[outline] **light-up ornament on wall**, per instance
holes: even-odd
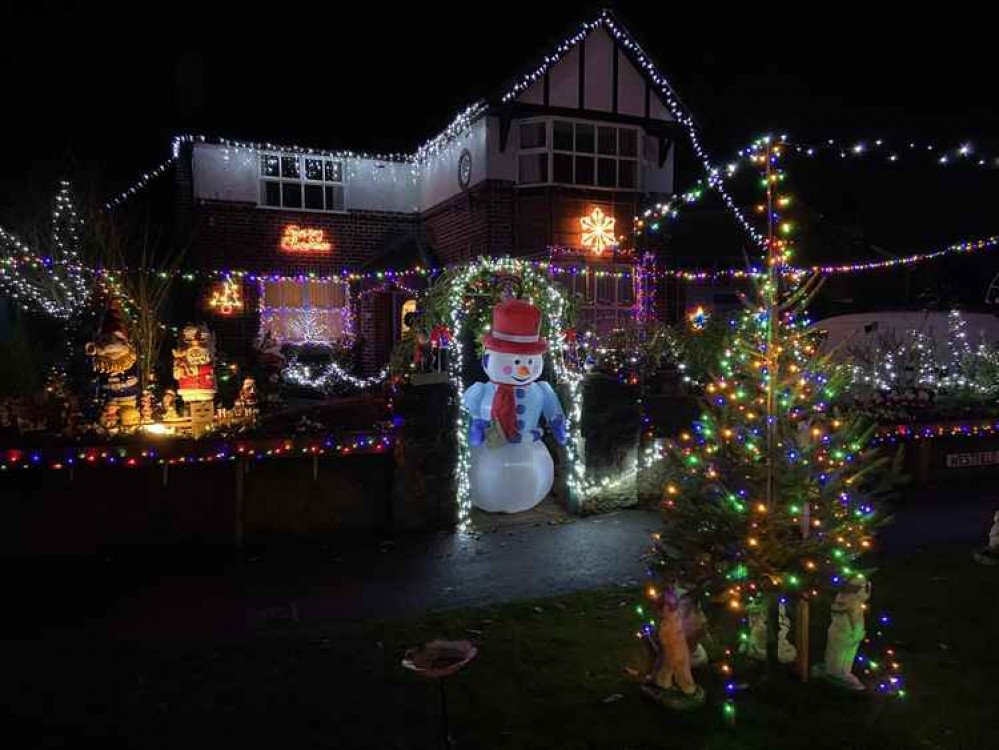
[[[294,224],[285,227],[280,246],[282,250],[290,252],[324,253],[332,251],[332,245],[327,237],[325,229],[305,227]]]
[[[599,207],[595,207],[589,215],[579,218],[582,230],[581,237],[582,245],[596,255],[601,255],[606,248],[617,246],[617,240],[614,234],[614,227],[617,220],[612,216],[607,216]]]
[[[698,306],[688,313],[687,317],[689,325],[693,330],[698,331],[703,330],[707,323],[710,314],[705,310],[703,306],[698,305]]]
[[[238,283],[227,277],[216,286],[209,301],[209,307],[222,315],[228,316],[241,312],[243,308],[242,292]]]

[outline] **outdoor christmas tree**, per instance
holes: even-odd
[[[682,709],[704,701],[690,674],[690,658],[697,636],[690,628],[702,603],[722,606],[738,618],[740,642],[748,644],[753,636],[746,614],[763,613],[765,650],[772,665],[777,660],[778,603],[787,600],[807,601],[820,594],[860,584],[857,558],[870,548],[876,512],[871,497],[883,461],[869,448],[870,428],[860,415],[843,412],[835,404],[847,375],[819,350],[819,341],[804,311],[821,280],[795,275],[789,265],[790,243],[774,236],[772,219],[768,242],[768,271],[733,321],[713,378],[706,385],[701,414],[694,424],[668,445],[670,476],[663,494],[664,533],[655,535],[651,571],[656,581],[647,592],[659,617],[645,620],[640,634],[654,644],[659,656],[648,691],[668,705]],[[775,154],[768,148],[766,212],[775,220]],[[719,665],[725,675],[732,673],[728,659]]]

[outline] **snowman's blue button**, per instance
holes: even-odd
[[[523,388],[516,388],[515,390],[515,394],[517,398],[523,398],[525,394],[525,392]]]
[[[525,406],[521,404],[516,406],[516,412],[517,414],[521,414],[525,413],[526,409],[526,407]]]
[[[522,430],[524,428],[524,424],[523,420],[517,420],[516,422],[516,426],[518,430]]]

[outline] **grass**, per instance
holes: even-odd
[[[438,746],[437,686],[399,667],[404,649],[434,637],[470,638],[479,644],[479,657],[447,684],[453,735],[464,748],[766,748],[866,748],[981,749],[999,747],[999,719],[991,680],[999,665],[994,636],[999,630],[999,569],[976,565],[962,546],[891,558],[875,576],[873,606],[892,610],[910,692],[904,700],[849,696],[786,679],[740,694],[735,726],[723,721],[718,683],[709,670],[699,676],[709,691],[709,704],[695,714],[673,714],[643,699],[637,687],[650,662],[644,646],[634,637],[636,590],[602,590],[499,606],[434,613],[417,620],[348,625],[276,623],[253,637],[224,642],[100,643],[67,635],[5,645],[5,736],[27,738],[8,747],[175,748],[179,747],[296,748],[418,748]],[[813,659],[820,658],[828,616],[814,608]]]

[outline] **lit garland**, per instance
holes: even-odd
[[[62,449],[7,449],[0,452],[0,471],[37,468],[68,469],[78,466],[124,467],[190,465],[227,462],[242,459],[262,460],[272,458],[289,458],[311,456],[338,455],[342,456],[386,453],[394,443],[394,437],[390,433],[382,432],[345,439],[330,436],[319,438],[277,438],[243,439],[223,442],[209,441],[202,443],[169,440],[157,443],[156,447],[110,446],[73,447]],[[180,452],[186,447],[190,449],[186,452]]]
[[[267,151],[305,155],[326,156],[343,159],[353,159],[388,162],[411,163],[416,170],[451,144],[455,140],[465,135],[477,119],[483,115],[487,108],[484,102],[480,101],[471,105],[457,115],[442,132],[430,139],[411,154],[395,152],[376,153],[348,150],[332,150],[265,142],[241,141],[223,138],[214,139],[203,135],[184,134],[175,136],[172,140],[170,157],[155,167],[141,174],[132,185],[114,196],[104,204],[104,211],[113,211],[157,178],[169,171],[180,157],[182,145],[188,143],[214,143],[236,150]]]
[[[318,375],[313,375],[310,367],[294,359],[282,370],[282,377],[287,383],[319,391],[329,391],[335,384],[344,383],[358,389],[364,389],[372,387],[385,381],[389,373],[389,368],[385,367],[376,375],[365,378],[359,378],[351,374],[334,362],[327,363]]]
[[[889,164],[897,164],[901,162],[928,159],[935,165],[942,166],[958,164],[991,169],[999,168],[999,158],[977,152],[972,143],[963,143],[957,146],[946,147],[935,144],[910,141],[894,146],[884,139],[848,141],[831,139],[815,143],[806,143],[797,139],[790,141],[786,135],[780,135],[779,142],[789,145],[795,154],[807,157],[831,156],[843,159],[877,159]]]

